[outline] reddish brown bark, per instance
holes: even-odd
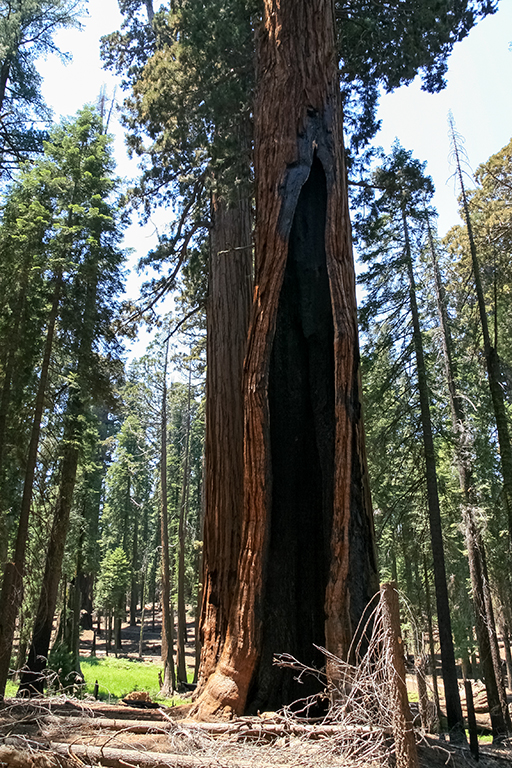
[[[272,648],[273,624],[279,625],[285,642],[288,624],[300,623],[300,586],[307,586],[312,611],[303,617],[305,629],[310,619],[318,624],[318,594],[322,613],[321,626],[314,626],[310,632],[333,653],[346,657],[357,623],[377,587],[372,515],[367,480],[361,412],[355,284],[343,157],[342,121],[334,33],[334,16],[332,0],[266,0],[263,26],[259,40],[259,76],[255,111],[256,235],[256,275],[253,308],[244,374],[244,503],[237,587],[220,659],[196,705],[197,717],[244,712],[247,706],[250,685],[252,706],[286,694],[284,688],[272,691],[271,653],[290,650],[284,646]],[[302,502],[290,485],[291,470],[283,453],[295,451],[294,441],[302,441],[316,463],[309,470],[301,464],[300,450],[294,460],[304,471],[295,474],[310,496],[321,498],[310,519],[301,518],[314,534],[316,553],[311,557],[306,544],[301,550],[301,533],[293,519],[293,501]],[[309,422],[308,433],[276,434],[272,427],[286,409],[286,382],[291,379],[280,354],[284,349],[301,380],[289,400],[298,402]],[[332,349],[318,361],[325,370],[325,392],[316,372],[315,334],[323,351],[330,336]],[[290,586],[294,601],[275,604],[271,587],[277,587],[284,596]],[[296,345],[305,369],[286,347],[287,340]],[[280,549],[280,533],[299,552]],[[300,574],[301,554],[313,585]],[[278,352],[273,356],[275,335]],[[290,572],[292,557],[296,568]]]
[[[386,656],[389,662],[390,670],[390,700],[395,748],[396,764],[397,768],[418,768],[419,765],[415,738],[407,691],[404,649],[401,633],[398,595],[395,582],[389,582],[381,585],[381,595],[382,617],[385,636],[384,644]]]
[[[252,296],[252,232],[251,207],[248,195],[239,194],[236,201],[228,205],[223,199],[215,197],[212,203],[212,221],[209,290],[207,309],[207,376],[205,470],[205,502],[203,572],[203,591],[201,615],[201,653],[198,683],[200,689],[214,670],[217,663],[222,640],[226,635],[228,619],[236,583],[243,501],[243,411],[242,376]]]

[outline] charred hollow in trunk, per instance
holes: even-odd
[[[310,677],[304,685],[296,682],[292,671],[272,667],[273,653],[289,653],[305,663],[321,667],[325,661],[313,644],[325,646],[325,593],[329,576],[330,538],[333,510],[334,439],[334,329],[325,250],[325,232],[327,196],[325,175],[320,161],[315,157],[308,179],[301,190],[290,235],[287,263],[278,305],[277,322],[270,364],[269,384],[270,434],[272,477],[272,492],[267,569],[264,592],[262,653],[257,678],[258,693],[251,708],[276,707],[317,691],[319,682]]]

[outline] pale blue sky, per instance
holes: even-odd
[[[456,198],[453,181],[448,181],[454,169],[449,164],[450,146],[448,136],[447,114],[452,110],[458,132],[465,138],[465,147],[473,170],[508,143],[512,137],[512,51],[508,49],[512,39],[512,1],[500,0],[498,13],[481,21],[462,42],[457,44],[449,60],[448,87],[438,94],[429,94],[421,91],[418,81],[383,98],[379,114],[382,119],[382,129],[375,140],[388,151],[396,136],[405,148],[412,151],[417,159],[428,162],[427,169],[434,180],[436,191],[435,203],[439,213],[439,230],[442,235],[458,220]]]

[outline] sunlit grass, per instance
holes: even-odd
[[[160,689],[158,677],[159,670],[163,675],[163,666],[133,659],[123,659],[112,657],[80,657],[80,663],[85,682],[83,688],[79,693],[76,689],[68,691],[70,695],[82,697],[94,694],[95,681],[98,681],[98,699],[114,703],[134,691],[146,691],[152,699],[166,706],[173,706],[187,702],[178,696],[169,699],[159,698]],[[19,683],[8,680],[5,692],[5,698],[14,698],[17,693]]]
[[[132,659],[81,657],[80,661],[82,673],[85,680],[85,694],[93,694],[96,679],[98,683],[98,697],[103,700],[120,700],[133,691],[146,691],[152,699],[158,700],[169,706],[184,702],[178,697],[171,699],[159,699],[159,689],[158,672],[163,672],[163,668],[158,665]]]
[[[5,693],[5,697],[8,698],[14,698],[16,695],[18,688],[19,683],[8,680],[6,686]]]

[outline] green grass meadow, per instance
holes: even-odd
[[[109,698],[120,699],[133,691],[146,691],[153,698],[157,697],[160,688],[158,678],[158,671],[164,671],[162,667],[155,664],[129,659],[123,659],[112,657],[82,657],[79,662],[85,679],[85,694],[92,694],[94,689],[95,681],[98,680],[99,690],[99,698],[104,700]]]
[[[158,677],[158,672],[164,670],[161,666],[146,662],[124,658],[106,657],[81,657],[80,662],[81,668],[85,681],[82,696],[93,695],[96,679],[98,683],[98,698],[103,701],[114,703],[133,691],[146,691],[152,699],[158,701],[167,706],[173,706],[185,702],[177,696],[171,699],[162,699],[158,696],[160,688]],[[5,694],[6,698],[12,698],[16,696],[18,684],[8,680]]]

